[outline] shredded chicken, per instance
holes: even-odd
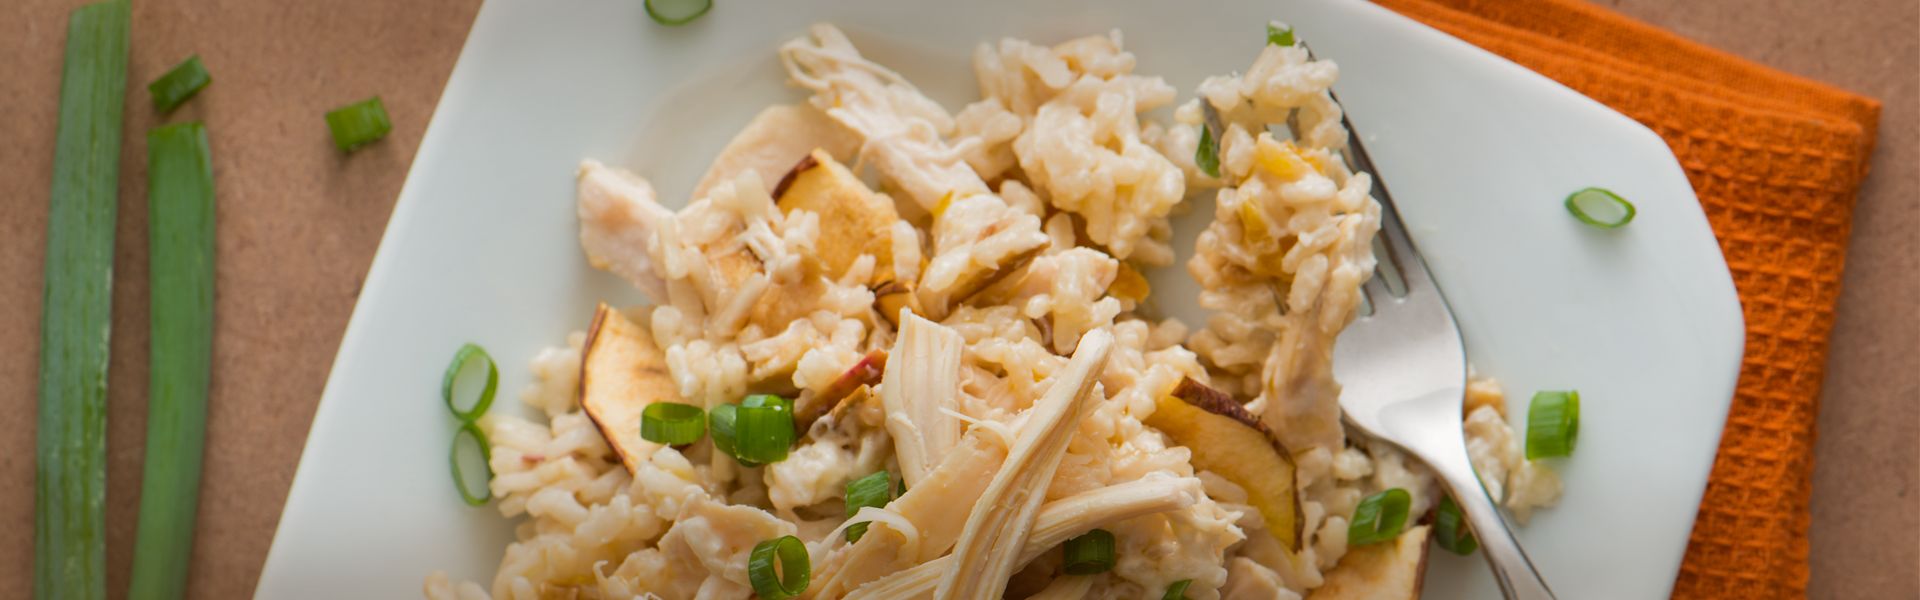
[[[909,487],[918,485],[957,442],[961,434],[960,422],[952,416],[957,404],[959,366],[964,340],[953,330],[910,313],[903,313],[894,348],[889,355],[880,394],[886,411],[886,426],[893,439],[903,478]]]
[[[1042,506],[1034,520],[1031,532],[1016,558],[1015,564],[1025,564],[1072,538],[1098,527],[1140,516],[1184,509],[1196,502],[1201,495],[1201,486],[1197,479],[1151,476],[1142,479],[1110,486],[1054,501]],[[856,589],[846,600],[874,600],[930,597],[943,574],[951,570],[956,557],[949,555],[934,559]]]
[[[1022,548],[1032,527],[1032,519],[1044,498],[1044,484],[1052,479],[1074,430],[1070,425],[1077,423],[1090,407],[1087,396],[1098,388],[1098,377],[1113,346],[1113,336],[1105,331],[1092,331],[1082,338],[1065,370],[1057,374],[1047,393],[1025,415],[1007,460],[970,512],[966,526],[954,550],[955,562],[944,571],[934,597],[941,599],[955,598],[987,600],[999,597],[1016,565],[1017,551]]]

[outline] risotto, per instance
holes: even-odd
[[[1145,114],[1175,104],[1176,90],[1159,77],[1138,73],[1118,31],[1044,46],[1010,38],[978,46],[972,64],[982,97],[952,114],[824,24],[779,48],[790,82],[810,95],[808,103],[768,107],[730,143],[681,210],[668,210],[644,177],[588,159],[578,169],[579,238],[590,264],[628,280],[653,302],[640,308],[600,308],[589,327],[532,359],[535,383],[521,395],[545,420],[493,413],[479,423],[491,440],[492,492],[501,515],[519,523],[491,583],[456,582],[439,572],[426,579],[427,598],[1160,598],[1350,598],[1360,542],[1349,538],[1358,505],[1391,490],[1403,490],[1411,516],[1399,541],[1366,547],[1426,549],[1423,516],[1439,501],[1433,478],[1397,451],[1344,431],[1330,362],[1335,338],[1353,317],[1375,263],[1371,243],[1381,219],[1368,174],[1349,172],[1339,157],[1347,136],[1328,90],[1339,69],[1287,42],[1265,45],[1244,73],[1209,78],[1161,124]],[[1521,519],[1559,496],[1554,473],[1523,458],[1493,382],[1474,381],[1464,421],[1473,458],[1491,494]],[[1211,316],[1197,327],[1153,316],[1145,270],[1174,262],[1169,217],[1200,192],[1214,197],[1211,220],[1186,265]],[[648,407],[670,403],[699,408],[705,428],[686,440],[661,439]]]

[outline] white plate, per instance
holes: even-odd
[[[584,326],[595,301],[636,302],[639,293],[586,266],[577,244],[572,175],[583,156],[626,165],[653,179],[667,198],[682,197],[729,135],[766,103],[798,99],[778,72],[773,49],[817,19],[839,23],[869,55],[897,68],[952,110],[976,95],[967,57],[978,42],[1010,34],[1046,43],[1120,27],[1143,73],[1164,75],[1185,93],[1203,76],[1245,68],[1260,47],[1266,20],[1284,18],[1343,71],[1337,88],[1459,316],[1474,364],[1507,383],[1517,421],[1534,389],[1578,388],[1585,399],[1580,452],[1559,466],[1569,490],[1561,506],[1541,512],[1520,535],[1562,598],[1664,598],[1677,571],[1730,399],[1742,349],[1743,327],[1731,279],[1684,175],[1665,145],[1651,131],[1545,78],[1368,3],[1351,0],[1240,0],[1211,6],[1144,1],[924,3],[910,8],[884,0],[759,3],[723,1],[693,25],[669,30],[647,22],[638,0],[568,2],[492,1],[481,10],[413,166],[337,357],[256,594],[260,598],[416,598],[425,574],[443,568],[457,577],[489,582],[511,528],[492,508],[468,508],[450,487],[446,457],[454,425],[436,395],[440,373],[460,342],[478,341],[502,363],[499,410],[515,410],[530,355]],[[1626,229],[1605,232],[1581,226],[1560,206],[1567,192],[1601,184],[1638,203],[1639,218]],[[1425,595],[1435,598],[1498,597],[1480,560],[1436,552]],[[1193,322],[1192,284],[1175,268],[1156,274],[1162,304]]]

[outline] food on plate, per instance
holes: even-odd
[[[1145,421],[1146,425],[1158,429],[1176,443],[1190,449],[1195,468],[1211,471],[1246,490],[1248,501],[1263,517],[1268,533],[1290,550],[1297,551],[1300,545],[1302,520],[1295,481],[1295,468],[1291,453],[1279,445],[1265,425],[1232,398],[1190,379],[1183,379],[1173,392],[1159,399],[1155,412]]]
[[[767,109],[727,146],[683,208],[669,209],[642,175],[587,159],[578,172],[579,239],[590,264],[632,282],[652,303],[628,312],[600,306],[588,331],[538,355],[525,402],[545,412],[545,423],[495,412],[479,421],[491,436],[500,513],[521,523],[488,587],[433,574],[425,587],[429,598],[1001,598],[1194,598],[1409,597],[1417,594],[1427,535],[1420,521],[1438,498],[1432,476],[1388,446],[1345,434],[1330,362],[1333,340],[1355,315],[1381,216],[1367,174],[1349,172],[1339,156],[1347,135],[1327,90],[1338,70],[1277,35],[1243,74],[1211,78],[1163,124],[1148,112],[1175,103],[1175,88],[1136,67],[1118,32],[1044,46],[1010,38],[980,45],[972,67],[983,97],[951,114],[828,24],[780,47],[781,64],[809,101]],[[1200,329],[1153,315],[1146,271],[1174,262],[1170,218],[1199,191],[1216,198],[1188,269],[1212,314]],[[646,405],[667,400],[707,411],[708,435],[683,445],[656,445],[635,433]],[[1348,544],[1355,527],[1372,527],[1371,545]],[[1391,519],[1382,514],[1375,497],[1392,498]],[[1298,135],[1268,128],[1295,123]]]

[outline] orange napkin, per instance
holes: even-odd
[[[1746,321],[1745,357],[1720,447],[1672,596],[1679,598],[1775,598],[1804,596],[1807,578],[1807,530],[1815,420],[1856,191],[1865,176],[1880,107],[1876,101],[1782,73],[1700,45],[1579,0],[1376,0],[1379,4],[1503,56],[1577,90],[1648,126],[1665,139],[1686,171],[1730,266]]]

